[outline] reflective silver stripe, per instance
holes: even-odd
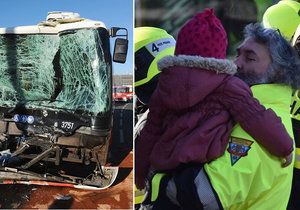
[[[177,196],[177,189],[173,178],[171,179],[170,179],[166,188],[166,193],[167,197],[171,200],[171,202],[179,206],[180,206],[180,205],[176,198]]]
[[[198,195],[201,202],[203,204],[204,210],[219,210],[219,208],[218,203],[210,183],[202,168],[201,170],[198,174],[194,181],[194,183],[195,183]]]
[[[296,161],[300,161],[300,155],[298,154],[296,154]]]
[[[218,203],[217,198],[216,198],[210,183],[202,168],[201,170],[198,174],[194,181],[194,183],[197,189],[197,193],[200,200],[204,208],[202,209],[207,210],[218,210],[220,209]],[[180,206],[179,202],[177,200],[177,191],[175,183],[173,177],[168,183],[167,187],[166,188],[166,194],[169,199],[175,204],[179,206]]]

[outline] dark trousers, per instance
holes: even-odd
[[[179,210],[182,209],[178,206],[172,203],[171,200],[167,197],[166,192],[166,188],[168,183],[170,179],[170,176],[166,176],[162,178],[160,185],[159,194],[157,200],[154,202],[152,210]]]
[[[296,168],[294,168],[293,176],[292,187],[291,193],[288,205],[287,210],[299,210],[300,208],[300,170]]]
[[[166,210],[170,209],[175,210],[202,210],[204,209],[203,205],[200,200],[195,182],[196,177],[197,177],[204,166],[201,164],[184,164],[177,168],[173,171],[168,173],[169,175],[163,177],[160,184],[159,193],[157,200],[153,203],[152,210]],[[172,177],[175,183],[177,192],[176,199],[180,206],[173,204],[166,194],[166,189],[169,181]],[[218,209],[223,209],[216,193],[213,190],[212,194],[213,193],[217,200],[218,205]],[[208,185],[209,189],[212,187]],[[200,189],[205,191],[207,189]]]
[[[169,172],[170,175],[164,177],[161,181],[158,199],[154,203],[153,210],[165,210],[169,209],[180,210],[203,210],[203,206],[198,196],[196,187],[194,181],[199,172],[202,168],[203,165],[199,164],[185,164],[181,165],[174,170]],[[169,181],[173,177],[177,190],[177,194],[176,198],[180,205],[180,207],[172,203],[166,195],[166,188]]]
[[[174,174],[174,179],[177,190],[177,199],[180,204],[182,210],[203,210],[203,206],[198,196],[197,190],[194,181],[203,166],[202,164],[185,164],[187,165],[182,165],[180,169]]]

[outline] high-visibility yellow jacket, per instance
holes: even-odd
[[[299,94],[300,94],[299,90],[297,90],[292,94],[291,107],[290,113],[292,118],[297,120],[300,121],[300,101]]]
[[[300,97],[299,99],[300,94],[300,90],[295,90],[292,96],[292,97],[290,113],[293,120],[292,122],[293,122],[294,133],[296,145],[296,155],[294,167],[299,170],[300,170]]]
[[[286,209],[291,189],[293,169],[293,163],[285,168],[281,168],[281,162],[278,157],[273,156],[261,146],[237,124],[234,128],[229,143],[228,149],[223,156],[204,166],[212,185],[218,195],[224,209],[228,209],[233,210],[237,209],[244,210],[266,210],[271,209],[282,210]],[[251,88],[255,97],[267,108],[272,108],[281,119],[289,134],[293,137],[290,113],[289,115],[292,91],[289,87],[281,85],[271,84],[265,84],[263,85],[256,85]]]

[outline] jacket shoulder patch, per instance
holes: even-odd
[[[227,150],[230,154],[231,162],[232,167],[240,158],[248,155],[248,151],[252,148],[250,146],[252,145],[253,141],[248,140],[240,138],[231,137],[229,142],[229,146]]]

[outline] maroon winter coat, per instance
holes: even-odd
[[[266,109],[254,98],[248,85],[235,76],[230,75],[236,73],[236,67],[232,62],[225,60],[181,55],[183,56],[170,56],[163,59],[159,62],[159,67],[162,71],[157,88],[150,99],[148,119],[145,126],[136,142],[135,151],[135,169],[137,186],[142,185],[151,165],[152,169],[161,170],[173,169],[181,163],[199,162],[204,163],[212,161],[222,155],[226,149],[234,122],[240,123],[241,127],[263,146],[272,154],[281,157],[287,156],[293,149],[293,142],[282,123],[280,118],[270,109]]]

